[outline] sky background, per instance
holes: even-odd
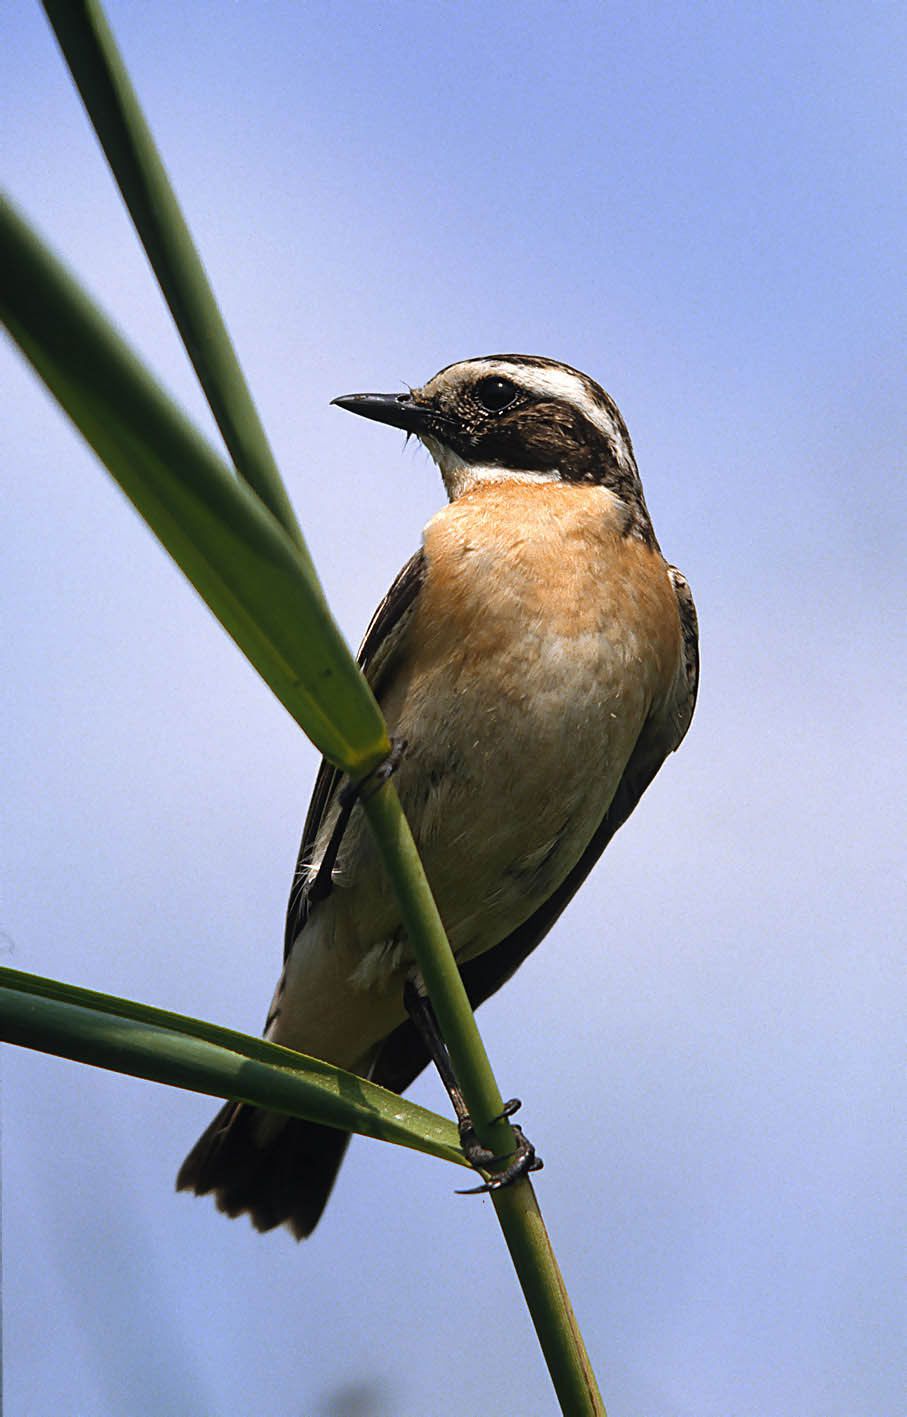
[[[525,1126],[547,1161],[537,1191],[613,1417],[901,1417],[905,1306],[896,1197],[903,1094],[898,1069],[903,893],[903,446],[900,282],[903,10],[893,4],[157,3],[110,2],[108,13],[218,295],[337,617],[352,645],[443,494],[429,458],[393,432],[328,407],[335,394],[420,383],[449,361],[499,350],[548,354],[586,370],[614,395],[629,425],[660,543],[689,576],[701,615],[701,701],[690,734],[549,939],[479,1018],[503,1092],[523,1096]],[[392,1147],[357,1139],[317,1234],[300,1247],[283,1230],[265,1237],[172,1189],[177,1164],[214,1111],[212,1101],[7,1047],[1,1058],[4,1378],[8,1416],[447,1417],[466,1412],[548,1415],[555,1404],[489,1203],[456,1197],[450,1168]],[[284,908],[317,756],[206,611],[11,347],[0,347],[4,736],[2,958],[11,965],[257,1031],[279,967]],[[0,78],[3,183],[203,428],[216,434],[39,6],[6,0]],[[425,1077],[411,1095],[441,1110],[440,1086]]]

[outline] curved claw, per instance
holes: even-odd
[[[456,1194],[465,1195],[490,1193],[510,1185],[531,1172],[542,1169],[544,1164],[541,1158],[536,1155],[534,1146],[526,1137],[519,1126],[514,1125],[513,1129],[517,1139],[517,1145],[508,1165],[501,1171],[494,1174],[487,1181],[476,1187],[458,1190]],[[493,1158],[486,1163],[481,1163],[482,1170],[504,1158]],[[467,1159],[476,1164],[467,1152]],[[479,1148],[487,1154],[488,1149]]]
[[[503,1164],[513,1153],[496,1155],[478,1141],[470,1118],[464,1118],[459,1125],[461,1147],[467,1160],[477,1169],[485,1171]],[[506,1101],[501,1112],[491,1119],[490,1125],[510,1119],[522,1105],[521,1100],[517,1098]],[[519,1127],[514,1125],[513,1131],[518,1134],[518,1151],[520,1139],[523,1135]]]

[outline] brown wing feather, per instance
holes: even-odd
[[[264,1231],[288,1221],[297,1239],[311,1233],[326,1203],[350,1137],[341,1131],[293,1118],[285,1118],[263,1143],[259,1129],[260,1110],[247,1104],[230,1102],[221,1110],[185,1160],[177,1178],[177,1187],[203,1194],[214,1191],[219,1208],[232,1216],[248,1210],[255,1226]],[[359,662],[377,696],[396,654],[425,573],[424,556],[420,551],[403,568],[369,625],[359,653]],[[305,822],[298,863],[288,908],[285,954],[289,952],[307,917],[307,868],[321,824],[343,777],[340,773],[322,761]],[[280,1008],[285,972],[277,986],[266,1028]]]
[[[398,650],[426,572],[424,552],[420,549],[404,566],[376,610],[367,629],[358,654],[358,662],[376,696],[380,698],[381,686]],[[294,942],[305,923],[308,912],[307,887],[307,869],[322,822],[342,781],[342,773],[322,759],[306,817],[287,911],[284,958],[288,956]]]

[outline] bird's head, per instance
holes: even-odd
[[[421,387],[397,394],[358,393],[334,399],[337,406],[417,435],[438,465],[451,501],[482,485],[501,482],[595,484],[608,488],[624,502],[638,534],[648,534],[649,522],[629,434],[615,402],[594,380],[565,364],[537,356],[507,354],[475,358],[448,365]]]

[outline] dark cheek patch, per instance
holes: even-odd
[[[600,460],[607,450],[600,435],[571,409],[555,403],[538,403],[519,407],[498,420],[474,439],[475,456],[492,465],[507,466],[522,470],[543,472],[557,470],[569,480],[579,480],[596,455]],[[591,441],[588,436],[590,432],[596,435]]]

